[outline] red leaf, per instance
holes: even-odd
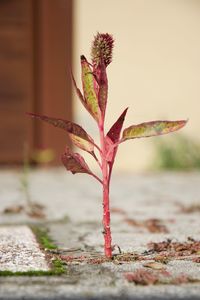
[[[98,93],[98,100],[99,106],[101,110],[103,118],[104,118],[106,109],[108,93],[108,82],[106,70],[106,67],[103,61],[103,59],[101,63],[95,71],[94,69],[94,74],[96,74],[98,85],[99,86]]]
[[[92,175],[92,173],[89,168],[84,159],[81,155],[77,153],[73,153],[70,149],[66,147],[66,149],[64,153],[62,154],[61,159],[63,163],[67,170],[72,172],[73,174],[80,173],[85,173],[91,175]]]
[[[107,134],[107,135],[111,140],[114,144],[115,143],[119,141],[121,131],[124,121],[128,108],[126,108],[115,123],[113,125]]]
[[[129,281],[127,282],[134,282],[135,284],[144,285],[150,285],[155,284],[159,282],[159,278],[158,274],[156,274],[148,270],[142,269],[138,269],[133,272],[127,273],[124,274],[125,278]]]
[[[80,173],[84,173],[88,174],[92,176],[102,184],[103,183],[101,179],[92,172],[89,168],[83,157],[79,154],[78,153],[74,153],[67,147],[66,146],[65,152],[62,154],[61,159],[63,163],[67,170],[72,172],[72,174]]]
[[[94,149],[93,140],[82,127],[75,123],[65,120],[36,114],[30,113],[26,113],[29,115],[36,118],[46,122],[54,126],[62,129],[66,131],[74,144],[78,147],[92,154],[93,154]]]
[[[107,152],[107,159],[109,162],[113,161],[114,163],[114,160],[117,150],[118,147],[117,146],[113,148],[113,145],[119,141],[120,137],[121,130],[123,125],[128,108],[126,108],[115,123],[113,125],[109,131],[106,136]]]

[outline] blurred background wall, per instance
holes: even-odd
[[[59,157],[67,140],[64,132],[51,128],[46,124],[31,119],[24,114],[28,111],[51,115],[57,115],[61,117],[72,118],[72,108],[70,74],[69,70],[71,62],[72,50],[72,1],[67,0],[1,0],[0,3],[0,164],[11,164],[22,163],[25,156],[31,155],[36,149],[40,150],[46,148],[54,149],[55,157],[54,162],[60,163]]]
[[[156,119],[177,119],[190,118],[189,123],[182,131],[186,135],[199,140],[200,117],[199,119],[200,106],[200,0],[101,0],[74,0],[74,61],[76,78],[78,79],[80,74],[79,55],[84,53],[89,59],[91,41],[96,31],[112,33],[115,39],[115,43],[113,63],[108,67],[109,85],[109,100],[107,114],[107,123],[108,129],[125,107],[129,107],[125,125],[129,125]],[[141,170],[152,164],[154,144],[156,139],[163,140],[168,138],[164,136],[155,138],[131,141],[121,145],[115,167],[119,170]],[[74,103],[75,118],[81,123],[88,128],[92,135],[96,135],[94,120],[88,121],[88,114],[81,108],[76,97]],[[173,144],[179,133],[174,133],[169,142]]]
[[[29,143],[30,153],[35,149],[48,148],[53,150],[55,155],[54,163],[60,164],[59,157],[67,141],[65,132],[38,121],[29,119],[24,115],[27,110],[53,116],[76,120],[92,135],[98,139],[98,135],[95,123],[84,109],[72,91],[70,75],[71,64],[77,81],[80,87],[80,54],[86,55],[89,60],[91,42],[97,31],[110,33],[114,35],[115,43],[113,63],[108,67],[109,87],[109,98],[106,123],[108,129],[117,118],[125,107],[129,107],[125,126],[155,119],[177,119],[190,118],[189,124],[182,131],[185,136],[198,142],[200,122],[199,114],[200,84],[200,1],[196,0],[63,0],[0,0],[0,164],[22,163],[24,156],[23,149],[25,143]],[[179,133],[174,133],[170,138],[166,137],[130,141],[121,145],[116,162],[116,168],[121,171],[136,170],[142,170],[149,167],[154,161],[154,146],[156,140],[165,141],[171,146],[177,140]],[[192,151],[179,146],[190,158]],[[200,163],[200,147],[196,152]],[[181,142],[186,145],[185,139]]]

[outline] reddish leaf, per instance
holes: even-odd
[[[84,159],[81,155],[77,153],[73,153],[69,148],[66,148],[65,152],[62,154],[61,159],[63,163],[67,170],[72,172],[73,174],[80,173],[85,173],[91,175],[92,175],[92,173],[89,168]]]
[[[104,119],[106,109],[108,93],[108,82],[106,70],[106,67],[103,61],[102,62],[99,66],[96,71],[97,73],[97,79],[99,87],[98,94],[98,100],[99,106],[101,110]]]
[[[118,147],[117,146],[113,148],[113,145],[119,141],[120,137],[121,130],[123,125],[124,121],[128,108],[126,108],[115,123],[113,125],[109,131],[106,136],[107,152],[107,159],[109,162],[114,161],[114,160],[117,150]]]
[[[150,285],[155,284],[159,282],[159,278],[158,274],[156,274],[148,270],[142,269],[138,269],[133,272],[127,273],[124,274],[125,278],[129,281],[127,282],[134,282],[135,284],[144,285]]]
[[[80,173],[84,173],[88,174],[92,176],[102,184],[103,183],[101,179],[92,172],[89,168],[83,157],[79,154],[78,153],[74,153],[67,147],[66,146],[65,152],[62,154],[61,159],[63,163],[67,170],[72,172],[72,174]]]
[[[75,123],[65,120],[36,114],[30,113],[27,114],[31,116],[46,122],[54,126],[66,130],[69,135],[69,136],[74,144],[78,147],[92,154],[93,154],[94,149],[93,140],[86,132],[82,127]]]
[[[167,134],[171,132],[176,131],[182,128],[188,122],[184,120],[180,120],[178,121],[154,121],[142,123],[137,125],[133,125],[127,128],[123,131],[123,136],[122,141],[124,141],[130,139],[145,137],[148,137],[160,135]]]
[[[119,140],[120,135],[121,131],[124,121],[128,108],[126,108],[115,123],[113,125],[107,134],[107,135],[111,140],[114,143],[118,142]]]

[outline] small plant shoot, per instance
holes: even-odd
[[[77,94],[84,107],[95,121],[99,130],[100,140],[100,145],[97,145],[91,136],[79,125],[70,121],[31,113],[27,113],[31,116],[46,122],[67,132],[74,145],[91,154],[98,164],[101,170],[102,177],[101,178],[92,172],[82,156],[72,151],[67,147],[61,157],[61,159],[66,169],[74,174],[79,173],[85,173],[92,176],[101,184],[103,193],[103,224],[104,246],[104,252],[106,257],[111,258],[113,249],[110,224],[110,205],[109,200],[110,182],[113,166],[119,145],[127,140],[161,135],[173,132],[178,130],[186,124],[186,120],[170,121],[163,120],[147,122],[130,126],[122,131],[123,124],[127,113],[127,107],[122,113],[106,134],[105,127],[105,121],[108,93],[108,87],[107,68],[112,61],[112,55],[114,43],[112,35],[101,33],[97,33],[92,44],[91,53],[91,62],[88,61],[85,56],[81,55],[82,87],[82,92],[78,87],[72,74],[72,80]]]

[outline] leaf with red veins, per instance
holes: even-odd
[[[28,113],[29,116],[39,119],[48,123],[54,126],[62,129],[66,131],[74,144],[81,149],[86,151],[92,154],[93,156],[94,150],[94,142],[93,140],[82,127],[75,123],[65,120],[57,118],[41,115],[30,113]]]
[[[118,146],[114,146],[119,140],[120,139],[120,135],[125,118],[128,108],[126,108],[115,123],[113,125],[109,131],[106,136],[107,158],[107,161],[111,162],[113,161],[114,163],[114,159],[117,151]]]
[[[90,175],[94,175],[93,174],[86,163],[84,159],[81,155],[77,153],[73,153],[67,146],[66,149],[64,153],[62,154],[61,159],[63,163],[67,170],[72,172],[72,174],[81,173],[85,173]]]
[[[101,118],[101,113],[98,101],[98,97],[96,91],[95,84],[95,80],[96,80],[93,74],[93,72],[90,66],[90,65],[84,56],[82,54],[81,58],[82,78],[83,91],[84,93],[85,105],[90,114],[92,115],[95,120],[99,123],[99,122]]]
[[[178,130],[185,126],[187,122],[186,120],[180,120],[176,121],[154,121],[142,123],[137,125],[133,125],[125,129],[124,129],[123,133],[122,142],[131,139],[156,136],[170,133]]]

